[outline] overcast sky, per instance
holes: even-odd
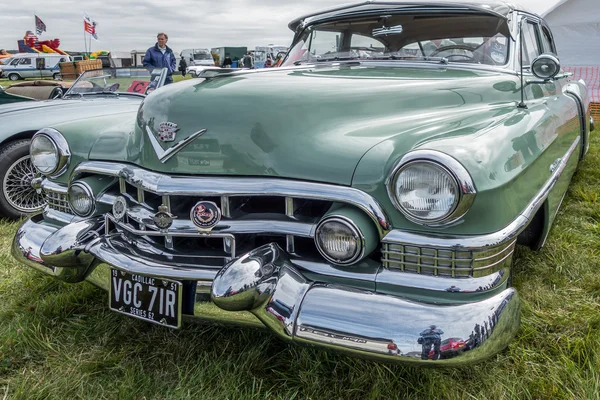
[[[9,6],[2,7],[0,14],[0,48],[17,49],[17,40],[22,39],[27,30],[34,30],[34,14],[38,15],[47,26],[47,31],[40,36],[40,40],[60,39],[62,50],[84,51],[83,16],[84,11],[98,23],[97,30],[99,41],[92,40],[92,50],[105,50],[119,51],[144,50],[155,43],[156,33],[162,30],[170,35],[168,45],[177,51],[187,48],[201,47],[246,46],[250,48],[268,44],[289,45],[293,35],[286,25],[293,19],[309,12],[346,2],[342,0],[115,0],[94,1],[68,0],[11,0]],[[543,13],[559,0],[516,0],[520,4],[534,12]]]

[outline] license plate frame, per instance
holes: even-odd
[[[182,304],[183,286],[181,281],[135,274],[111,268],[110,275],[108,305],[110,310],[119,313],[148,322],[175,329],[180,329],[182,318]],[[129,283],[127,289],[125,281]]]

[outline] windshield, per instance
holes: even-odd
[[[367,16],[342,19],[312,26],[305,30],[289,52],[284,65],[296,65],[306,62],[312,63],[322,61],[390,59],[397,60],[441,60],[448,62],[495,65],[504,65],[508,62],[509,46],[508,32],[500,31],[504,24],[500,24],[497,17],[487,15],[439,14],[395,14],[397,15]]]
[[[194,60],[212,60],[212,57],[209,53],[205,52],[197,52],[193,54]]]
[[[115,93],[137,95],[144,95],[163,85],[166,74],[166,68],[160,69],[155,69],[151,72],[142,68],[106,68],[96,70],[86,71],[82,74],[64,96],[77,95],[106,94]]]

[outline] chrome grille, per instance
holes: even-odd
[[[45,189],[44,193],[47,204],[49,208],[55,210],[71,214],[73,214],[68,202],[66,193],[56,192]]]
[[[221,257],[233,258],[237,249],[238,254],[270,242],[277,242],[291,254],[320,257],[312,240],[314,228],[333,203],[328,200],[296,198],[266,194],[246,196],[233,194],[226,196],[215,196],[208,193],[204,197],[201,192],[188,195],[180,195],[176,193],[165,195],[141,188],[120,177],[119,185],[105,195],[107,205],[115,195],[123,195],[128,200],[128,211],[124,221],[112,221],[133,236],[144,236],[146,240],[167,250],[175,251],[193,248],[216,251],[214,244],[206,245],[206,235],[201,234],[190,219],[189,212],[198,201],[212,201],[222,210],[222,221],[211,231],[211,236],[222,235]],[[168,232],[160,232],[151,220],[160,205],[165,205],[171,213],[177,217]]]
[[[400,270],[419,274],[449,276],[454,277],[479,277],[492,274],[511,262],[516,240],[504,245],[482,251],[478,251],[421,247],[412,244],[392,243],[384,242],[381,249],[383,266],[389,269]]]

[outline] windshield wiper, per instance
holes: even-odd
[[[405,56],[391,55],[386,56],[374,57],[371,59],[382,60],[404,60],[431,61],[438,62],[441,64],[448,64],[449,62],[448,58],[444,57],[417,56]]]
[[[351,57],[347,56],[343,57],[335,56],[337,57],[324,58],[320,58],[315,61],[319,62],[323,62],[340,61],[344,61],[357,60],[357,58],[355,57]]]

